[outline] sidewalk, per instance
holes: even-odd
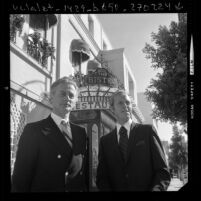
[[[168,191],[177,191],[184,185],[182,181],[178,178],[172,178],[169,186],[167,190]]]

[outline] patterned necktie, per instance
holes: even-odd
[[[123,156],[124,162],[126,162],[127,158],[127,153],[128,141],[128,137],[126,128],[122,126],[119,131],[120,138],[119,139],[119,144],[121,152]]]
[[[73,146],[72,139],[71,131],[69,123],[67,123],[63,120],[62,119],[61,124],[62,133],[68,142],[71,147]]]

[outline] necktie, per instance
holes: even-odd
[[[61,123],[61,125],[62,133],[68,142],[71,147],[73,146],[72,142],[72,138],[71,131],[69,123],[66,123],[66,122],[62,120]]]
[[[122,126],[119,131],[120,139],[119,137],[119,142],[120,150],[122,154],[124,160],[126,163],[127,157],[127,153],[128,141],[128,137],[126,128]]]

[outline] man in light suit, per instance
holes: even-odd
[[[87,138],[85,129],[79,126],[69,122],[69,115],[77,100],[78,94],[78,88],[75,82],[71,79],[67,77],[62,77],[52,84],[50,92],[50,101],[53,108],[51,113],[47,118],[37,122],[31,123],[26,125],[19,141],[17,153],[12,180],[12,192],[54,192],[77,191],[87,191],[88,176],[85,174],[88,169],[86,162]]]
[[[113,94],[111,98],[111,108],[116,116],[117,122],[116,128],[111,132],[100,139],[99,150],[99,162],[97,172],[96,184],[100,191],[166,191],[170,182],[170,176],[165,157],[164,151],[160,140],[154,127],[150,125],[141,125],[132,121],[132,110],[131,101],[128,95],[122,89]]]

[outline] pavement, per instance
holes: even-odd
[[[179,178],[173,177],[175,178],[172,178],[169,186],[167,190],[168,191],[177,191],[184,185],[184,181],[183,183]]]

